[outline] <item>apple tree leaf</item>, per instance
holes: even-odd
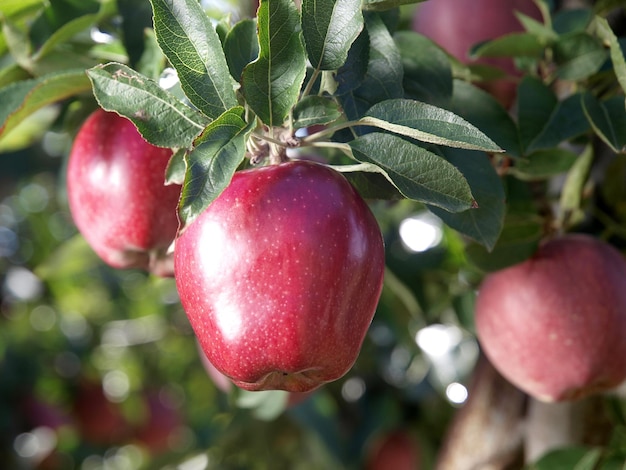
[[[294,125],[295,129],[321,124],[327,124],[336,120],[341,116],[341,112],[335,102],[327,97],[310,95],[304,98],[298,102],[293,111]]]
[[[451,112],[432,105],[409,99],[391,99],[376,104],[367,111],[365,116],[359,120],[360,124],[372,126],[422,141],[439,145],[492,152],[499,152],[503,150],[481,131],[467,121]]]
[[[446,53],[429,38],[411,31],[400,31],[394,34],[393,38],[400,53],[403,66],[403,85],[406,97],[433,104],[444,103],[451,97],[453,88],[452,73],[450,62]]]
[[[193,105],[207,116],[213,119],[219,116],[225,111],[237,105],[235,83],[230,74],[220,40],[208,17],[197,0],[151,0],[154,14],[154,27],[159,45],[172,65],[177,71],[183,90]]]
[[[242,76],[242,90],[248,104],[255,114],[268,126],[281,126],[292,108],[296,104],[306,71],[306,58],[300,26],[300,14],[292,0],[261,0],[257,16],[260,52],[258,58],[244,68]]]
[[[498,240],[503,226],[505,214],[505,195],[501,180],[492,165],[487,155],[482,152],[471,152],[466,150],[452,149],[443,149],[446,160],[460,170],[470,186],[478,207],[461,212],[452,213],[437,207],[431,207],[430,210],[442,219],[446,224],[460,233],[476,241],[488,250],[492,250]]]
[[[527,76],[522,79],[518,88],[518,122],[521,147],[525,151],[533,140],[541,133],[548,123],[553,112],[558,104],[558,100],[554,92],[539,79],[531,76]]]
[[[588,132],[591,128],[590,124],[584,112],[582,104],[582,95],[579,93],[570,96],[558,102],[551,114],[549,119],[541,131],[525,148],[525,153],[531,153],[540,149],[551,148],[556,146],[563,142]]]
[[[545,46],[536,35],[528,33],[511,33],[489,41],[482,43],[472,50],[470,55],[474,58],[483,57],[541,57]]]
[[[622,153],[626,151],[626,110],[624,106],[624,96],[616,96],[607,100],[600,101],[589,93],[585,93],[582,99],[583,109],[595,133],[616,153]]]
[[[568,217],[580,210],[582,204],[584,188],[589,176],[591,168],[593,162],[594,154],[592,146],[588,145],[575,162],[568,172],[561,192],[559,204],[564,217]]]
[[[584,79],[596,73],[605,62],[609,55],[601,40],[586,33],[586,31],[581,33],[562,35],[553,47],[554,55],[554,59],[558,67],[556,73],[560,79],[575,81]]]
[[[407,198],[445,209],[452,212],[464,211],[476,205],[468,182],[459,170],[443,158],[401,138],[390,134],[376,133],[369,133],[357,138],[349,143],[355,159],[364,163],[371,163]]]
[[[259,46],[257,36],[257,30],[256,21],[252,19],[244,19],[235,24],[227,33],[224,43],[224,50],[231,75],[238,81],[240,80],[243,70],[248,64],[257,59],[259,52]]]
[[[579,446],[569,446],[550,451],[544,455],[537,461],[530,466],[528,470],[549,470],[557,468],[569,468],[579,470],[592,470],[598,467],[599,462],[603,459],[602,448],[595,448]],[[617,464],[615,468],[620,468]],[[610,466],[604,467],[602,468],[610,468]]]
[[[210,121],[207,117],[177,99],[174,95],[160,87],[156,82],[122,64],[111,63],[93,68],[87,72],[91,80],[95,97],[102,108],[108,111],[113,111],[130,119],[135,125],[144,138],[153,145],[172,148],[183,148],[191,146],[192,142],[203,130]]]
[[[45,106],[49,105],[74,95],[90,91],[90,83],[84,70],[74,70],[42,76],[38,78],[19,81],[0,89],[0,137],[5,135],[26,118]]]
[[[522,158],[516,161],[514,166],[511,170],[514,175],[523,180],[540,180],[549,178],[568,171],[577,159],[578,155],[572,151],[558,147],[539,150],[526,155]]]
[[[453,86],[453,96],[448,109],[471,123],[487,135],[500,147],[513,156],[520,156],[521,152],[519,136],[517,126],[503,106],[490,94],[465,81],[455,80]]]
[[[365,16],[365,23],[366,27],[353,46],[358,54],[351,61],[352,49],[345,68],[340,68],[337,79],[340,85],[338,89],[338,97],[349,120],[356,120],[362,117],[366,111],[376,103],[389,99],[404,97],[403,84],[403,67],[401,55],[394,41],[385,24],[378,14],[370,13]],[[361,62],[361,66],[357,63],[356,74],[350,70],[355,62]],[[363,69],[364,59],[367,60],[367,67]],[[351,85],[350,82],[355,83],[359,86]],[[359,76],[364,71],[365,75]],[[348,78],[343,74],[348,73]]]
[[[185,156],[186,173],[179,206],[179,213],[184,226],[190,224],[211,202],[217,198],[230,182],[233,175],[245,156],[247,137],[254,127],[255,123],[247,124],[244,119],[244,107],[236,107],[227,111],[211,123],[197,141],[197,146]]]
[[[16,17],[44,7],[48,3],[44,0],[3,0],[0,4],[0,14],[6,18]]]
[[[626,60],[623,51],[617,38],[613,32],[607,20],[599,16],[595,18],[596,30],[600,38],[606,42],[610,48],[610,56],[615,74],[622,89],[622,91],[626,92]]]
[[[337,70],[345,63],[350,47],[363,28],[363,17],[361,9],[361,0],[302,0],[302,31],[309,60],[314,69],[321,70]]]
[[[363,3],[363,9],[373,11],[384,11],[389,10],[405,5],[409,5],[413,4],[418,3],[425,0],[365,0]]]
[[[465,252],[469,261],[483,271],[492,272],[523,262],[534,254],[543,236],[544,220],[535,214],[525,214],[507,214],[504,219],[503,226],[496,243],[490,248],[477,242],[472,242],[467,245]]]

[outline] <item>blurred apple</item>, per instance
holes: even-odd
[[[129,424],[123,414],[120,406],[108,400],[100,382],[82,381],[78,386],[74,397],[73,408],[74,418],[82,440],[97,445],[109,445],[123,443],[128,436],[130,431]]]
[[[397,429],[381,435],[376,438],[368,452],[366,459],[366,470],[419,470],[421,467],[421,455],[417,441],[408,430],[402,429]]]
[[[180,429],[184,424],[184,419],[178,407],[170,395],[163,390],[151,390],[145,393],[146,413],[145,418],[137,430],[134,436],[135,440],[147,448],[154,454],[165,452],[171,450],[176,431]]]
[[[524,262],[488,275],[480,287],[476,303],[475,318],[478,337],[486,355],[497,370],[512,383],[535,398],[545,401],[573,400],[614,388],[626,379],[626,262],[621,253],[607,243],[586,235],[571,234],[552,239],[541,246],[534,256]]]
[[[508,109],[514,101],[517,87],[514,78],[520,76],[511,58],[482,58],[473,62],[469,56],[470,49],[477,44],[510,33],[523,31],[522,25],[516,17],[515,12],[520,12],[537,20],[541,20],[541,14],[533,0],[429,0],[420,4],[416,10],[413,20],[413,29],[431,39],[460,61],[467,64],[476,63],[486,64],[500,68],[510,76],[508,79],[499,79],[481,83],[483,87],[493,95]]]

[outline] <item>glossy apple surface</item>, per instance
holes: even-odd
[[[75,224],[93,249],[105,262],[116,268],[141,268],[159,275],[171,275],[173,271],[172,262],[166,258],[166,252],[175,237],[178,226],[177,207],[181,186],[164,184],[166,167],[172,154],[171,150],[153,146],[144,140],[132,122],[114,113],[97,110],[85,122],[77,134],[69,158],[67,174],[67,187],[69,206]]]
[[[488,275],[479,290],[475,314],[477,333],[481,344],[488,358],[504,377],[529,394],[543,401],[573,400],[618,386],[626,377],[626,263],[620,252],[609,245],[587,235],[567,235],[547,241],[532,258],[522,263]]]
[[[429,0],[418,5],[413,20],[413,29],[430,38],[463,63],[471,63],[469,52],[476,44],[510,33],[523,31],[522,25],[515,15],[516,10],[537,20],[541,20],[541,14],[533,0]],[[483,83],[484,88],[495,96],[507,108],[513,103],[516,93],[516,84],[514,80],[499,79]],[[494,66],[502,69],[511,76],[518,75],[513,60],[506,58],[484,58],[476,62]]]
[[[384,268],[384,247],[379,227],[368,206],[345,178],[332,169],[313,162],[296,161],[236,172],[230,185],[178,238],[175,250],[175,277],[182,304],[201,345],[211,363],[238,386],[248,390],[280,389],[295,392],[306,392],[344,375],[355,361],[372,318],[381,292]]]

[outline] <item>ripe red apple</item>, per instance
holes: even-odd
[[[510,33],[523,31],[523,27],[516,17],[514,12],[518,11],[537,20],[541,20],[541,14],[533,0],[430,0],[418,5],[413,20],[413,29],[431,39],[463,63],[470,64],[469,51],[474,45]],[[513,80],[499,79],[483,83],[484,88],[495,96],[507,109],[513,103],[516,93],[516,84]],[[476,62],[498,67],[513,77],[518,75],[513,60],[506,58],[484,58]]]
[[[475,309],[477,333],[481,344],[488,358],[504,377],[529,394],[543,401],[573,400],[615,387],[626,379],[626,261],[615,248],[590,236],[577,234],[559,237],[543,244],[532,258],[522,263],[488,275],[480,288]]]
[[[67,187],[69,206],[75,224],[96,253],[107,263],[116,268],[142,268],[161,276],[173,275],[172,260],[167,258],[166,251],[174,239],[178,228],[177,208],[181,186],[164,184],[166,167],[172,154],[170,149],[156,147],[145,141],[131,121],[118,115],[100,109],[90,115],[78,132],[69,157],[67,176]]]
[[[366,457],[366,470],[418,470],[421,466],[421,455],[417,441],[407,430],[401,429],[397,429],[382,435],[378,436],[370,449]]]
[[[175,250],[175,277],[181,301],[204,351],[212,364],[241,388],[249,390],[281,389],[294,392],[305,392],[343,376],[354,363],[373,316],[381,292],[384,268],[384,248],[381,233],[373,214],[355,189],[336,171],[315,162],[293,161],[235,173],[229,187],[178,237]]]
[[[225,393],[230,393],[234,385],[230,379],[222,373],[210,362],[201,346],[199,342],[197,342],[199,355],[202,363],[208,375],[216,387],[221,391]],[[287,401],[287,408],[292,407],[302,403],[310,397],[316,391],[311,391],[307,392],[290,392]]]

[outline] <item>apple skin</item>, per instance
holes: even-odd
[[[177,207],[180,194],[180,185],[165,185],[165,171],[172,154],[171,150],[154,146],[145,141],[131,121],[116,114],[99,109],[90,115],[77,133],[69,158],[67,174],[67,187],[69,207],[76,226],[97,254],[109,265],[117,269],[140,268],[161,276],[173,276],[172,260],[166,256],[166,251],[175,238],[178,227]]]
[[[450,54],[465,64],[470,64],[469,50],[478,43],[496,38],[506,34],[523,31],[523,27],[516,17],[515,12],[520,12],[537,20],[541,20],[541,14],[533,0],[430,0],[420,4],[413,17],[413,30],[428,37],[442,47]],[[517,86],[514,80],[498,79],[483,83],[480,85],[494,96],[508,109],[515,99]],[[475,62],[499,67],[513,77],[520,76],[511,58],[481,58]]]
[[[524,262],[488,275],[480,287],[476,303],[475,316],[477,335],[486,355],[500,373],[512,383],[535,398],[546,402],[573,400],[614,388],[626,379],[626,261],[615,248],[590,236],[579,234],[571,234],[555,238],[542,245],[534,256]]]
[[[248,390],[280,389],[292,392],[307,392],[344,375],[354,363],[374,314],[381,293],[384,270],[384,245],[378,224],[366,203],[341,174],[315,162],[292,161],[285,163],[236,172],[229,186],[178,238],[175,250],[175,276],[180,299],[198,339],[210,362],[239,387]]]

